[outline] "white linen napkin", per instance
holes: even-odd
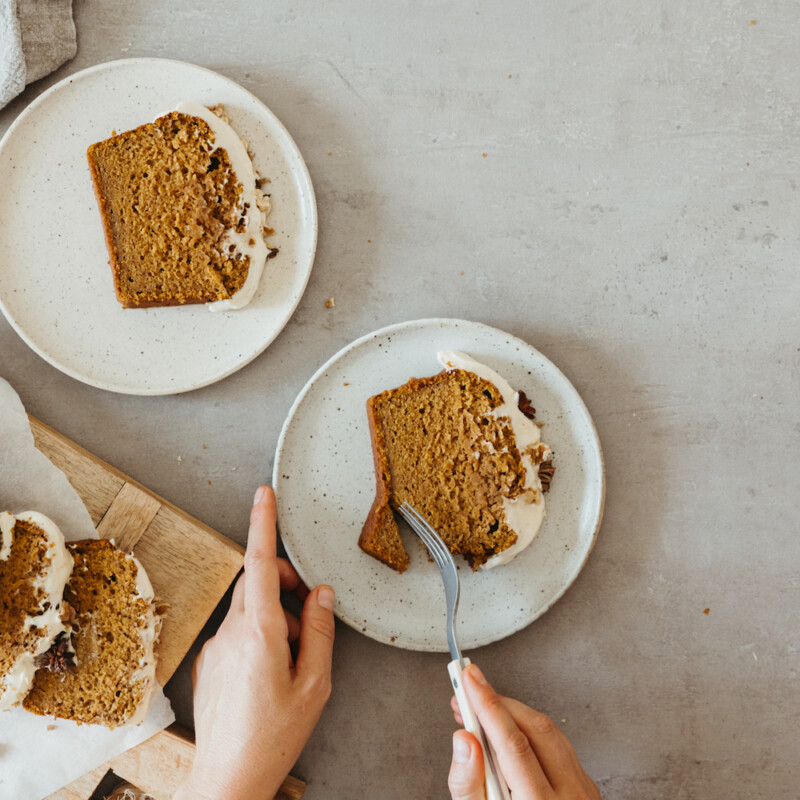
[[[0,0],[0,109],[20,93],[26,85],[43,77],[74,57],[77,51],[76,33],[72,13],[72,0]]]

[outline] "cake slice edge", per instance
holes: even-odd
[[[381,395],[368,398],[366,405],[374,463],[374,469],[376,481],[376,495],[362,530],[358,544],[363,551],[395,570],[401,573],[408,568],[409,558],[402,542],[399,529],[390,504],[391,494],[391,481],[388,465],[382,455],[385,451],[382,440],[382,432],[376,422],[375,402]],[[381,546],[381,542],[388,542],[388,546]]]

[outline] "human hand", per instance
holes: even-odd
[[[476,666],[471,664],[463,672],[464,689],[487,737],[495,749],[499,767],[515,800],[602,800],[599,791],[580,765],[574,750],[566,737],[548,717],[513,699],[497,694]],[[453,800],[485,800],[483,755],[478,740],[465,730],[455,731],[453,742],[453,756],[448,781]],[[457,724],[464,725],[456,700],[452,698],[451,702]]]
[[[276,509],[273,491],[263,486],[257,491],[251,515],[244,569],[234,588],[230,609],[216,635],[205,644],[193,667],[196,754],[190,777],[174,796],[174,800],[245,800],[273,798],[312,733],[330,693],[332,648],[334,636],[333,589],[321,585],[309,593],[292,566],[276,556]],[[280,591],[293,591],[305,600],[300,622],[281,607]],[[292,657],[290,643],[299,642],[296,663]]]

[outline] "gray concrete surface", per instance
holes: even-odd
[[[609,471],[606,516],[596,549],[578,582],[550,612],[523,632],[472,654],[498,686],[558,719],[607,800],[797,798],[800,769],[800,537],[798,533],[798,401],[800,26],[796,3],[759,0],[604,2],[318,3],[102,2],[76,0],[79,56],[0,112],[0,134],[45,87],[83,67],[126,56],[160,56],[192,61],[226,74],[259,96],[289,128],[307,160],[317,192],[321,229],[316,266],[301,305],[281,336],[254,363],[221,383],[193,393],[160,399],[116,396],[81,385],[45,364],[0,320],[0,373],[14,385],[32,413],[240,543],[254,486],[270,476],[277,434],[295,395],[319,364],[352,339],[383,324],[428,316],[459,316],[494,324],[529,341],[560,366],[581,392],[599,428]],[[332,700],[294,772],[308,781],[307,798],[444,798],[452,729],[443,657],[398,651],[339,626]],[[182,723],[191,724],[189,660],[167,688]]]

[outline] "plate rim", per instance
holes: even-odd
[[[428,317],[394,323],[364,334],[342,347],[322,364],[307,381],[294,400],[283,423],[277,442],[273,467],[272,485],[276,495],[276,508],[278,512],[278,530],[280,535],[280,472],[279,467],[290,425],[298,408],[321,375],[334,364],[353,350],[372,339],[409,328],[420,328],[432,325],[444,326],[461,324],[489,330],[492,334],[500,334],[533,351],[551,366],[572,391],[589,426],[599,466],[599,494],[594,524],[589,544],[582,559],[559,592],[531,618],[507,631],[496,635],[490,634],[469,645],[469,649],[474,649],[495,643],[523,630],[550,610],[575,582],[583,570],[596,544],[604,513],[607,482],[604,456],[597,428],[582,397],[561,369],[535,347],[514,334],[483,322],[452,317]],[[419,652],[442,653],[448,652],[447,646],[432,644],[422,646],[402,641],[396,635],[394,641],[378,632],[343,614],[337,603],[333,610],[336,617],[356,631],[378,642],[409,651]],[[281,534],[281,541],[291,562],[305,583],[307,578]]]
[[[221,381],[250,364],[270,346],[289,323],[306,291],[314,265],[318,243],[319,223],[315,191],[308,167],[302,154],[294,139],[281,121],[261,99],[234,80],[212,69],[183,60],[154,57],[134,57],[112,60],[93,65],[66,76],[44,91],[21,111],[0,139],[0,158],[6,144],[17,128],[55,92],[79,79],[123,65],[170,64],[210,74],[250,96],[273,121],[287,139],[298,159],[304,184],[308,191],[308,205],[311,221],[310,261],[296,299],[287,311],[285,321],[263,344],[245,359],[237,362],[234,366],[210,378],[184,386],[165,388],[124,388],[79,372],[59,362],[31,339],[11,313],[0,293],[0,310],[11,327],[32,350],[49,364],[64,374],[84,384],[106,391],[129,396],[168,396],[197,390]]]

